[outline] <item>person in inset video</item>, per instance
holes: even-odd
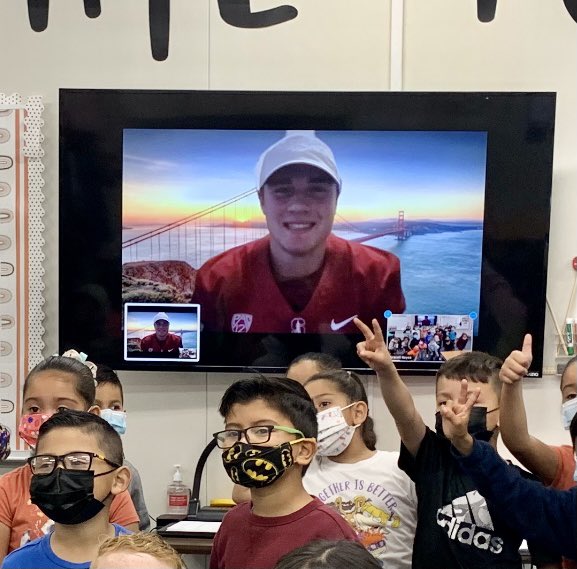
[[[141,351],[145,354],[153,356],[175,357],[178,358],[180,353],[179,348],[183,348],[182,339],[180,336],[169,332],[170,321],[168,315],[164,312],[158,312],[154,317],[153,322],[155,333],[145,336],[141,341]]]
[[[265,237],[227,251],[207,261],[198,271],[194,301],[201,304],[204,331],[270,333],[355,333],[354,317],[369,318],[386,310],[396,313],[405,312],[405,301],[401,286],[399,258],[389,252],[343,239],[331,234],[342,183],[332,150],[311,131],[288,131],[284,137],[264,151],[257,163],[257,183],[260,206],[265,216],[269,234]]]

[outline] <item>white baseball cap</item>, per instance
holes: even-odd
[[[165,312],[160,312],[156,314],[153,320],[153,324],[160,320],[164,320],[168,322],[170,322],[170,320],[168,316]]]
[[[315,131],[287,131],[284,137],[265,150],[258,160],[256,168],[257,188],[260,189],[271,175],[282,167],[293,164],[305,164],[317,167],[331,176],[337,182],[339,193],[341,186],[341,180],[333,153],[329,146],[316,136]]]

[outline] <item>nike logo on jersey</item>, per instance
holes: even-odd
[[[331,321],[330,326],[332,331],[337,331],[339,330],[351,322],[355,318],[357,317],[356,313],[355,315],[342,321],[337,323],[333,318]]]

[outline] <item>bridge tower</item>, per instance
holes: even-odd
[[[396,236],[397,240],[405,240],[408,236],[408,232],[406,228],[405,221],[405,214],[404,210],[399,210],[398,215],[396,232]]]

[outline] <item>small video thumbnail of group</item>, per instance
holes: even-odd
[[[446,360],[462,351],[473,351],[473,318],[469,315],[455,315],[399,314],[390,316],[387,320],[387,343],[392,359],[398,361],[441,361]]]
[[[200,305],[196,304],[144,303],[129,303],[124,303],[124,359],[129,360],[198,362],[200,355],[200,335],[199,331],[200,319]]]

